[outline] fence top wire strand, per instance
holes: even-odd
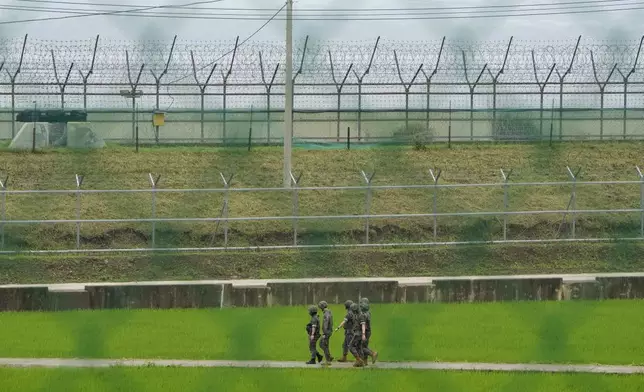
[[[131,72],[136,74],[141,65],[146,64],[141,83],[154,83],[150,70],[158,74],[165,68],[172,41],[108,41],[101,39],[98,44],[93,74],[89,83],[128,83],[126,53],[128,52]],[[86,73],[90,68],[95,43],[94,39],[75,41],[55,41],[28,39],[18,82],[53,83],[55,79],[51,54],[53,50],[60,73],[73,62],[75,70],[70,77],[70,82],[81,82],[80,71]],[[331,53],[336,74],[344,73],[351,64],[360,75],[369,63],[376,39],[372,41],[348,42],[308,42],[302,69],[302,83],[332,83],[329,53]],[[381,40],[378,45],[370,72],[365,82],[399,82],[394,57],[396,51],[402,73],[410,78],[422,63],[426,72],[431,72],[435,66],[441,45],[441,40],[404,42]],[[441,57],[437,75],[454,82],[462,82],[464,69],[463,52],[468,70],[474,73],[486,64],[494,72],[501,69],[509,41],[478,42],[452,41],[447,38]],[[571,60],[576,40],[547,42],[513,41],[507,59],[505,76],[510,82],[533,72],[532,50],[538,70],[546,70],[556,63],[558,68],[566,70]],[[575,57],[572,73],[584,76],[592,76],[591,50],[598,72],[607,73],[615,64],[630,71],[638,51],[639,41],[582,41]],[[168,82],[188,75],[180,83],[194,83],[191,52],[194,56],[198,74],[208,73],[213,60],[235,47],[235,40],[223,41],[187,41],[177,40],[166,76]],[[262,83],[258,56],[261,51],[265,71],[285,62],[284,43],[251,41],[237,49],[232,67],[230,83]],[[12,74],[19,67],[23,38],[0,39],[5,70]],[[299,67],[304,49],[304,39],[295,41],[294,56],[295,72]],[[217,64],[221,71],[230,68],[232,53]],[[285,74],[279,70],[275,80],[282,82]]]
[[[378,97],[379,93],[395,91],[402,92],[402,85],[414,81],[411,92],[421,92],[431,75],[437,92],[467,92],[485,66],[488,71],[482,73],[477,87],[479,92],[488,92],[492,77],[498,74],[499,93],[538,93],[535,74],[542,84],[555,64],[555,70],[548,81],[548,92],[560,81],[558,75],[566,74],[567,92],[584,91],[596,87],[596,76],[601,82],[611,75],[607,92],[623,81],[621,74],[625,75],[635,68],[631,81],[643,81],[641,60],[636,63],[641,41],[590,41],[582,39],[577,47],[577,39],[554,42],[512,40],[508,50],[510,40],[477,42],[451,40],[415,41],[368,40],[364,41],[316,41],[302,37],[294,43],[294,71],[297,75],[296,94],[311,96],[305,99],[297,98],[297,104],[309,107],[332,107],[319,94],[335,94],[345,81],[343,93],[355,93],[361,76],[368,105],[392,107],[391,97]],[[67,103],[71,106],[80,106],[84,78],[92,95],[88,105],[95,110],[121,107],[127,104],[119,95],[121,90],[131,88],[134,81],[146,97],[141,102],[141,107],[153,108],[156,82],[167,66],[167,71],[160,80],[161,104],[165,109],[198,108],[199,85],[206,82],[216,59],[218,64],[209,81],[210,93],[220,91],[224,80],[231,88],[228,92],[249,96],[237,99],[235,106],[261,105],[261,98],[251,97],[266,93],[265,86],[273,80],[273,93],[283,95],[285,50],[283,42],[249,41],[233,50],[237,40],[205,41],[176,40],[168,63],[173,41],[117,41],[93,38],[74,41],[53,41],[27,38],[21,63],[24,37],[0,39],[0,61],[4,61],[0,77],[0,84],[9,85],[13,76],[20,94],[15,104],[21,108],[30,105],[34,98],[27,95],[47,95],[37,99],[45,107],[57,107],[61,84],[67,80]],[[412,97],[412,106],[422,105],[418,97]],[[208,98],[207,107],[216,107],[216,102]],[[1,104],[6,108],[8,100],[4,97]],[[505,61],[504,73],[499,73]],[[457,102],[461,96],[451,98]],[[347,102],[356,101],[352,96]]]

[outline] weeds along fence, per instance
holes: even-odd
[[[297,142],[339,143],[348,140],[363,143],[406,142],[418,138],[429,141],[448,140],[634,139],[644,137],[644,75],[640,58],[642,41],[605,42],[577,39],[557,42],[528,42],[509,39],[505,42],[463,42],[446,39],[424,42],[398,42],[375,39],[371,42],[315,42],[307,37],[296,43],[294,54],[294,136]],[[284,48],[282,43],[225,41],[191,42],[176,39],[166,42],[114,42],[99,38],[64,42],[34,40],[27,37],[0,40],[4,60],[0,65],[0,139],[12,139],[22,124],[16,122],[16,113],[24,110],[83,109],[96,132],[105,139],[130,144],[135,137],[135,123],[140,129],[139,139],[145,143],[281,143],[284,100]],[[168,120],[164,126],[153,126],[151,118],[154,111],[165,111]]]
[[[362,181],[353,186],[308,187],[301,184],[300,176],[292,175],[292,188],[235,187],[233,176],[221,173],[222,187],[210,189],[163,189],[161,176],[149,175],[150,189],[90,189],[77,174],[75,189],[38,190],[10,189],[6,177],[0,184],[0,253],[149,252],[160,250],[165,251],[292,249],[530,243],[625,241],[644,241],[644,174],[638,167],[633,180],[609,181],[580,181],[580,171],[566,167],[567,181],[539,182],[512,181],[512,171],[500,170],[499,182],[458,184],[441,182],[441,170],[430,170],[428,183],[415,185],[379,185],[374,182],[374,173],[360,172]]]

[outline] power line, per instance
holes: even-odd
[[[106,12],[94,13],[89,13],[56,17],[39,18],[8,21],[0,21],[0,25],[23,23],[43,21],[59,20],[95,16],[110,16],[114,15],[121,16],[133,12],[146,11],[158,9],[169,8],[167,5],[155,5],[135,9],[125,10],[118,10]],[[209,4],[221,2],[226,0],[208,0],[206,1],[200,1],[188,3],[178,6],[193,6],[203,4]]]
[[[644,3],[636,3],[637,6],[620,8],[569,11],[547,12],[515,13],[509,14],[505,13],[491,14],[453,15],[434,15],[421,16],[413,15],[403,16],[387,15],[379,17],[303,17],[294,16],[292,20],[309,21],[391,21],[414,20],[438,20],[461,19],[498,18],[548,16],[618,12],[640,10],[644,10]],[[192,16],[188,15],[164,14],[120,14],[114,16],[121,16],[147,18],[178,19],[215,20],[237,20],[244,21],[264,20],[264,17],[245,17],[196,15]],[[94,16],[106,16],[108,13],[80,13],[82,14],[64,16],[22,20],[6,21],[0,21],[0,25],[56,20]],[[272,20],[287,20],[281,17]]]
[[[523,4],[488,5],[444,7],[384,8],[301,8],[294,10],[294,12],[371,12],[394,11],[429,11],[438,10],[489,9],[520,8],[540,6],[552,6],[594,4],[609,4],[622,3],[629,0],[585,0],[583,1],[575,1]],[[70,5],[93,6],[118,7],[133,7],[131,8],[145,7],[145,5],[140,5],[121,3],[108,3],[65,1],[41,0],[15,0],[13,1],[43,4],[61,4]],[[174,8],[204,10],[233,11],[273,11],[273,8],[247,8],[209,7],[195,7],[175,5],[163,6],[170,9]]]
[[[533,8],[538,7],[537,9],[519,10],[520,11],[562,11],[572,9],[587,9],[599,7],[606,7],[641,5],[641,1],[637,0],[598,0],[600,1],[578,2],[569,2],[570,5],[562,7],[563,3],[556,4],[548,3],[525,4],[521,6]],[[51,7],[18,6],[10,5],[0,5],[0,9],[40,12],[63,13],[79,14],[88,13],[101,13],[110,11],[77,8]],[[433,15],[440,14],[459,14],[474,13],[468,9],[476,7],[444,7],[435,9],[442,10],[457,10],[446,12],[430,12],[424,11],[430,8],[420,9],[415,9],[411,14],[411,8],[402,12],[389,12],[385,14],[374,16],[384,16],[388,17],[399,16]],[[228,15],[205,13],[202,11],[209,10],[216,10],[221,12],[224,8],[180,7],[184,10],[198,10],[201,12],[173,12],[164,12],[163,15],[170,16],[199,16],[210,15],[223,17]],[[362,17],[371,15],[375,10],[371,9],[365,10],[361,13],[351,12],[346,12],[339,14],[305,15],[306,18],[311,16],[327,18],[333,16],[340,17],[357,16]],[[261,14],[245,12],[243,18],[253,17],[269,17],[265,14]],[[137,16],[150,15],[160,15],[157,13],[142,12],[136,10],[132,13]],[[482,13],[493,13],[500,11],[497,9],[484,9],[475,12]],[[559,7],[554,9],[547,9],[542,7],[552,7],[554,6]],[[608,4],[598,4],[598,3],[610,2]],[[584,4],[586,3],[593,3],[592,5]],[[508,10],[505,12],[510,12],[514,10]],[[368,12],[370,15],[363,15]],[[489,5],[487,8],[494,7]],[[419,10],[423,12],[416,12]]]
[[[454,9],[458,11],[442,12],[432,12],[396,14],[392,13],[377,15],[351,15],[347,14],[335,15],[324,14],[316,15],[294,16],[295,20],[359,21],[412,20],[472,19],[481,18],[561,15],[611,12],[637,10],[644,9],[644,2],[632,0],[601,0],[597,1],[580,1],[555,4],[551,3],[539,3],[523,5],[527,7],[552,6],[563,4],[571,4],[563,8],[547,9],[514,10],[489,10],[467,11],[468,7],[443,7],[443,9]],[[187,4],[179,6],[152,6],[128,10],[88,12],[87,10],[16,6],[0,6],[0,9],[73,14],[67,16],[0,22],[0,24],[5,24],[74,18],[89,16],[122,16],[152,18],[181,19],[243,20],[262,20],[268,17],[258,14],[246,14],[242,16],[213,14],[204,12],[196,13],[166,12],[162,13],[146,12],[150,10],[162,8],[182,8],[197,4],[204,4],[218,2],[224,0],[215,0]],[[285,20],[272,15],[269,20]],[[614,7],[618,5],[622,8],[605,8],[593,9],[597,7]],[[42,2],[44,0],[23,0],[21,1]],[[201,9],[196,6],[190,9]],[[496,7],[494,6],[481,6],[485,7]],[[610,3],[604,5],[599,3]],[[374,10],[365,10],[371,12]]]
[[[383,18],[383,20],[393,20],[405,18],[412,19],[422,16],[432,16],[430,17],[443,16],[449,17],[455,14],[465,14],[469,16],[474,16],[498,13],[498,10],[481,10],[476,12],[465,10],[457,10],[459,11],[440,12],[398,13],[392,13],[377,15],[363,15],[357,14],[353,15],[347,13],[339,14],[307,15],[298,19],[305,20],[310,20],[306,18],[316,18],[328,20],[373,20],[373,17]],[[202,12],[163,12],[165,13],[132,11],[133,13],[121,16],[149,17],[154,18],[199,19],[224,19],[241,20],[248,19],[253,20],[258,17],[262,19],[269,17],[269,15],[261,14],[246,13],[242,16]],[[65,13],[82,15],[94,13],[104,13],[109,11],[96,11],[84,10],[77,8],[50,8],[38,7],[10,6],[0,5],[0,9],[9,10],[17,10],[35,12]],[[521,16],[523,12],[548,11],[554,11],[562,13],[576,9],[602,11],[608,11],[612,8],[593,9],[602,6],[594,5],[571,5],[563,8],[555,9],[540,9],[520,10],[521,14],[516,15]],[[612,4],[608,6],[613,7],[617,5],[628,6],[639,6],[644,5],[643,0],[626,0],[630,3],[622,4]],[[534,4],[529,6],[534,7],[538,5]]]
[[[287,3],[284,3],[281,8],[280,8],[267,20],[257,29],[243,40],[236,48],[230,50],[213,61],[203,66],[198,69],[200,71],[211,66],[212,66],[230,54],[236,49],[242,46],[246,43],[261,31],[272,21],[276,19],[278,15],[282,12],[287,5]],[[192,75],[186,75],[168,83],[173,84],[185,79]]]

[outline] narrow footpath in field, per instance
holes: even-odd
[[[45,358],[0,358],[0,367],[27,368],[101,368],[117,366],[128,367],[156,366],[163,367],[261,368],[320,368],[320,365],[307,365],[302,361],[230,361],[208,360],[161,360],[127,359],[122,360],[110,359],[67,359]],[[556,373],[589,373],[612,374],[644,374],[644,366],[579,365],[563,364],[514,364],[492,363],[461,363],[439,362],[379,362],[374,365],[370,364],[365,368],[391,369],[474,371],[521,372]],[[352,363],[333,363],[330,368],[352,368]]]

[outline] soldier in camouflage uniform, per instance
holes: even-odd
[[[378,353],[373,351],[369,347],[369,343],[371,335],[371,314],[369,310],[369,306],[368,301],[361,301],[360,308],[361,312],[363,316],[363,324],[362,331],[364,338],[362,342],[363,356],[362,358],[365,364],[370,356],[372,360],[372,365],[376,362],[378,357]]]
[[[320,347],[323,351],[326,360],[325,365],[330,365],[334,358],[330,355],[329,344],[330,338],[333,332],[333,319],[332,312],[328,309],[328,305],[326,301],[321,301],[318,305],[319,309],[323,311],[323,317],[321,329],[322,329],[322,336],[320,342]]]
[[[308,308],[308,312],[311,317],[310,322],[306,326],[307,333],[309,341],[309,346],[311,358],[306,364],[316,364],[316,358],[318,362],[321,362],[323,356],[317,352],[317,343],[320,337],[320,323],[319,319],[317,315],[317,306],[311,306]]]
[[[345,302],[345,308],[347,312],[342,322],[335,330],[336,331],[344,327],[345,332],[344,335],[344,339],[342,347],[343,351],[342,358],[337,361],[340,362],[347,362],[347,357],[349,350],[352,338],[352,328],[353,330],[352,321],[352,314],[350,308],[353,303],[350,299]]]
[[[350,350],[351,354],[355,357],[356,361],[354,364],[354,367],[363,367],[365,364],[363,360],[362,342],[366,338],[362,331],[362,327],[364,324],[364,317],[360,311],[360,307],[357,303],[353,303],[350,307],[351,312],[352,332],[352,338],[350,346]]]

